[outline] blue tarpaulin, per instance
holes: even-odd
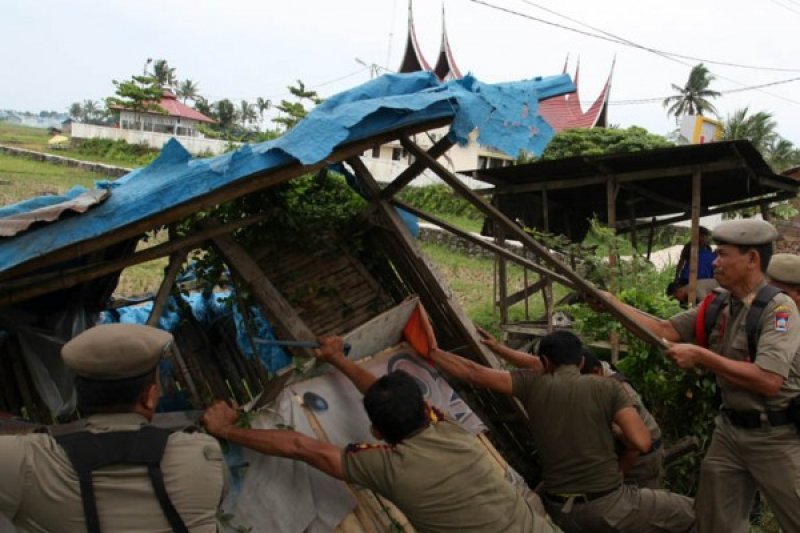
[[[207,159],[194,159],[174,138],[166,145],[157,159],[148,166],[134,171],[105,186],[111,188],[112,194],[105,202],[82,214],[31,230],[0,242],[0,273],[41,256],[112,232],[263,172],[294,164],[310,165],[324,161],[339,145],[365,139],[400,128],[422,124],[438,119],[453,119],[449,135],[460,144],[465,144],[471,131],[478,127],[480,143],[515,156],[522,150],[535,154],[541,153],[554,132],[538,113],[538,100],[575,91],[575,86],[566,74],[509,83],[485,84],[469,75],[459,80],[442,83],[432,73],[418,72],[410,74],[389,74],[334,96],[322,103],[294,128],[280,138],[265,143],[243,146],[234,152]]]

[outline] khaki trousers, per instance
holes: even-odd
[[[641,533],[682,533],[693,530],[695,518],[692,499],[687,497],[663,490],[640,489],[631,485],[624,485],[617,490],[607,495],[585,503],[579,498],[574,498],[571,510],[568,504],[552,501],[543,496],[544,504],[553,521],[567,533],[589,532],[596,533],[618,532]]]
[[[634,485],[640,488],[661,489],[662,485],[664,471],[663,467],[664,449],[662,447],[648,454],[641,456],[637,462],[624,476],[624,483]]]
[[[716,418],[716,426],[710,447],[702,463],[700,480],[696,501],[698,531],[702,533],[746,533],[749,529],[749,516],[756,489],[759,489],[785,532],[800,532],[800,436],[794,424],[756,429],[746,429],[733,426],[725,416],[721,415]]]

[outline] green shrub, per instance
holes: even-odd
[[[85,139],[77,139],[73,138],[71,142],[72,151],[81,155],[100,157],[108,159],[112,159],[121,163],[127,163],[137,166],[143,166],[153,161],[158,155],[160,151],[152,148],[144,144],[130,144],[123,140],[114,140],[97,138]]]
[[[446,215],[452,215],[476,221],[483,221],[483,214],[466,200],[454,193],[449,186],[441,184],[419,187],[407,187],[400,192],[398,196],[403,202],[423,211],[441,216]]]

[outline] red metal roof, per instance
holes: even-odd
[[[446,29],[445,20],[444,6],[442,6],[442,37],[439,54],[436,65],[433,70],[440,80],[453,79],[459,79],[463,77],[455,61],[450,47]]]
[[[610,91],[613,68],[602,91],[591,106],[584,112],[580,104],[579,77],[580,64],[577,65],[574,80],[577,90],[573,93],[555,97],[541,101],[539,105],[539,112],[552,127],[557,132],[567,129],[576,128],[589,128],[597,126],[605,127],[607,106]]]
[[[195,120],[201,122],[213,123],[217,122],[196,110],[178,101],[174,93],[170,90],[164,90],[162,97],[158,104],[165,111],[167,115],[182,118]],[[129,109],[124,106],[116,105],[112,105],[112,109],[124,110]],[[158,111],[152,111],[151,114],[158,114]]]

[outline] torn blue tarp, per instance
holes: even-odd
[[[291,358],[280,346],[274,345],[258,344],[254,347],[249,335],[245,321],[236,302],[232,300],[230,291],[223,291],[210,294],[192,293],[181,296],[189,306],[195,319],[207,328],[220,319],[232,316],[236,332],[236,344],[247,359],[256,356],[263,366],[271,372],[275,372],[291,364]],[[152,309],[152,301],[124,307],[101,313],[99,323],[124,323],[145,324]],[[159,320],[158,327],[167,331],[174,331],[181,322],[180,312],[174,298],[170,296]],[[256,306],[251,306],[249,310],[254,335],[258,338],[274,339],[275,335],[269,323]]]
[[[28,212],[45,207],[47,207],[68,201],[73,200],[88,190],[84,186],[77,185],[62,195],[43,195],[5,206],[0,207],[0,218],[3,218]]]
[[[503,84],[484,84],[469,75],[462,79],[441,84],[431,72],[386,75],[332,97],[313,110],[304,120],[282,137],[262,144],[246,145],[233,152],[206,159],[195,159],[174,139],[167,144],[158,158],[150,165],[128,174],[111,183],[112,197],[85,213],[37,228],[0,242],[0,273],[44,255],[99,237],[248,179],[255,174],[294,164],[311,165],[323,161],[340,145],[369,138],[400,128],[423,124],[439,119],[452,119],[449,136],[461,144],[466,142],[471,131],[478,127],[480,143],[515,156],[522,150],[538,155],[553,135],[553,130],[538,113],[538,100],[575,91],[575,87],[567,75],[562,75]]]

